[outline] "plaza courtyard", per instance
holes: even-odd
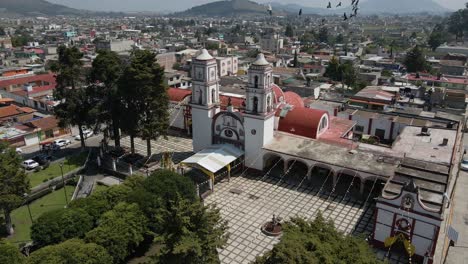
[[[300,216],[312,221],[320,211],[324,217],[333,221],[337,229],[347,234],[362,235],[363,239],[372,233],[373,228],[374,200],[383,186],[381,182],[368,181],[363,195],[359,195],[358,179],[350,175],[343,175],[338,178],[337,187],[333,190],[331,177],[322,170],[316,171],[309,182],[304,176],[304,169],[297,163],[290,168],[286,176],[280,162],[275,161],[268,171],[263,173],[240,172],[229,180],[217,178],[213,193],[205,198],[205,205],[216,205],[221,211],[222,217],[228,221],[230,237],[227,246],[219,252],[222,263],[249,263],[255,260],[256,256],[260,255],[271,249],[279,241],[280,237],[270,237],[263,234],[260,229],[261,225],[271,220],[274,214],[285,221],[294,216]],[[152,151],[158,158],[163,151],[173,152],[173,162],[177,163],[194,154],[191,139],[172,135],[166,139],[162,138],[152,142]],[[392,253],[389,258],[385,257],[387,251],[375,249],[379,259],[386,259],[391,263],[408,263],[408,258]],[[146,141],[135,139],[136,152],[146,155]],[[121,142],[125,146],[130,147],[129,137],[124,137]]]
[[[225,180],[215,185],[215,192],[206,198],[205,205],[215,204],[219,208],[224,219],[228,220],[230,237],[227,246],[219,251],[221,263],[249,263],[255,260],[256,256],[260,255],[271,249],[279,241],[280,237],[270,237],[263,234],[260,229],[261,225],[272,219],[273,214],[287,221],[290,217],[299,216],[311,220],[315,218],[320,211],[325,218],[333,221],[337,229],[347,234],[361,235],[365,237],[372,233],[373,228],[374,198],[372,194],[362,197],[357,197],[349,192],[345,195],[346,191],[336,189],[334,193],[323,182],[313,183],[284,181],[277,177],[251,177],[244,175],[240,177],[232,177],[229,182]],[[407,263],[407,258],[392,254],[388,259],[390,263]],[[379,250],[375,250],[380,259],[385,259],[386,252]]]

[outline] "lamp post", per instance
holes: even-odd
[[[33,220],[31,211],[30,206],[30,204],[28,200],[27,202],[28,194],[26,193],[24,193],[24,196],[26,200],[26,204],[28,209],[28,211],[30,218],[31,223],[33,224]]]
[[[63,163],[60,163],[59,165],[61,170],[61,174],[63,186],[65,198],[66,204],[65,208],[66,207],[68,206],[68,199],[66,189],[64,178],[63,169]]]

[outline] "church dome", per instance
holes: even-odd
[[[296,107],[287,112],[282,118],[282,109],[277,109],[276,116],[280,117],[279,122],[278,130],[281,131],[292,134],[306,137],[314,139],[317,139],[319,135],[327,129],[329,125],[329,121],[328,112],[326,111],[308,108]]]
[[[269,64],[269,63],[265,58],[264,54],[263,53],[259,53],[257,56],[256,60],[252,63],[253,65],[258,66],[268,66]]]
[[[200,53],[196,58],[196,60],[203,61],[209,60],[213,59],[213,58],[206,49],[202,49]]]
[[[297,94],[289,91],[284,93],[284,99],[286,102],[287,103],[294,106],[295,107],[304,107],[304,102],[302,98]]]

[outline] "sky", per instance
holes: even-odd
[[[47,0],[50,2],[62,4],[76,8],[92,10],[109,11],[157,11],[161,12],[186,10],[191,7],[202,4],[217,1],[215,0],[174,0],[172,1],[164,0],[87,0]],[[314,7],[324,7],[329,0],[255,0],[256,2],[263,3],[273,2],[288,3],[294,3]],[[456,10],[464,7],[464,5],[468,0],[433,0],[446,8]],[[331,2],[337,2],[340,0],[331,0]],[[410,1],[419,1],[417,0],[407,0]]]

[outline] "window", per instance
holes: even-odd
[[[227,128],[224,132],[225,136],[228,137],[233,137],[233,131],[228,129]]]
[[[326,116],[324,116],[321,121],[320,126],[320,131],[324,130],[325,129],[328,127],[328,120]]]
[[[259,78],[260,77],[256,76],[254,78],[254,88],[258,88],[258,84]]]
[[[364,130],[364,126],[362,126],[356,125],[355,128],[355,132],[363,132]]]

